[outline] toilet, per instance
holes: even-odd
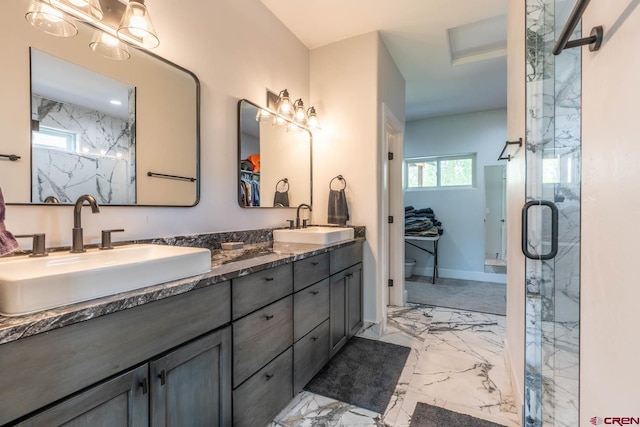
[[[415,267],[416,261],[412,259],[405,259],[405,278],[408,278],[412,276],[414,267]]]

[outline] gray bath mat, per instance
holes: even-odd
[[[394,391],[401,373],[411,349],[393,344],[358,337],[354,337],[345,345],[323,369],[304,388],[308,391],[380,413],[384,412]]]
[[[446,409],[434,406],[424,403],[418,402],[411,418],[410,427],[500,427],[504,426],[491,422],[464,414],[453,412]]]

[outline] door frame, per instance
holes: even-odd
[[[381,238],[380,247],[382,252],[381,261],[379,265],[379,275],[382,279],[379,301],[382,306],[382,315],[383,328],[386,324],[387,305],[404,306],[404,197],[402,181],[402,164],[404,157],[404,139],[405,125],[397,118],[386,104],[382,102],[382,127],[381,132],[382,138],[381,151],[379,156],[380,162],[381,190],[380,234]],[[394,216],[394,222],[390,225],[387,220],[388,216]],[[388,152],[394,152],[393,160],[388,160]],[[387,286],[389,279],[393,280],[394,287]]]

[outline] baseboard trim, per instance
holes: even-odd
[[[506,339],[504,342],[504,350],[503,355],[505,363],[505,367],[509,375],[510,382],[512,395],[514,399],[514,404],[516,408],[518,415],[518,419],[522,421],[523,414],[522,414],[524,398],[523,392],[524,392],[523,388],[519,382],[520,376],[514,371],[511,354],[508,342]]]
[[[439,277],[465,280],[480,281],[505,284],[507,283],[507,274],[500,274],[470,271],[443,269],[438,269]],[[433,273],[433,268],[418,268],[414,270],[414,274],[430,277]]]

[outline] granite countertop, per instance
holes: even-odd
[[[326,246],[306,244],[299,244],[264,242],[245,245],[243,249],[231,250],[212,250],[212,270],[208,273],[182,279],[101,298],[16,317],[0,316],[0,344],[4,344],[34,335],[148,303],[226,281],[235,278],[330,251],[360,241],[364,241],[364,238],[357,238],[350,241]]]

